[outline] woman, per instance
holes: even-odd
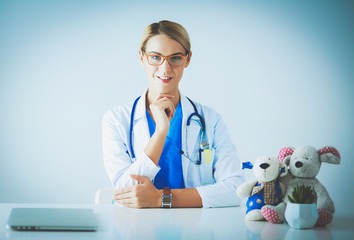
[[[117,203],[130,207],[140,208],[145,207],[210,207],[233,206],[240,204],[236,194],[236,189],[243,181],[243,177],[235,148],[229,136],[225,125],[220,116],[214,110],[193,101],[180,94],[179,85],[185,68],[189,65],[192,55],[189,37],[185,29],[177,23],[166,21],[162,21],[148,26],[144,31],[139,53],[141,62],[149,81],[149,87],[141,96],[133,102],[116,108],[106,113],[103,120],[103,147],[105,168],[115,188],[114,199]]]

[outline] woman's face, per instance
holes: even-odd
[[[147,75],[149,82],[149,91],[153,91],[157,94],[161,93],[178,94],[178,85],[183,75],[184,68],[188,66],[190,62],[191,52],[189,53],[189,57],[185,59],[184,63],[178,66],[172,65],[166,59],[162,64],[158,66],[150,65],[147,60],[146,55],[153,54],[165,56],[169,56],[177,54],[184,55],[186,54],[184,49],[181,44],[164,34],[160,34],[150,38],[146,45],[145,55],[139,50],[141,64],[142,64]]]

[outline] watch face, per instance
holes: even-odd
[[[164,195],[163,198],[163,203],[170,203],[172,199],[171,195]]]

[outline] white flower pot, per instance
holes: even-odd
[[[294,228],[296,229],[300,229],[311,228],[316,224],[318,217],[318,213],[316,204],[302,204],[288,203],[285,212],[285,218],[289,225]]]

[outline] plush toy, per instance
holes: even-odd
[[[322,162],[324,162],[335,164],[340,164],[340,153],[333,147],[328,146],[318,150],[311,146],[305,146],[294,149],[290,147],[280,149],[278,160],[284,162],[289,168],[290,174],[279,180],[287,186],[287,190],[284,201],[288,204],[288,196],[293,192],[294,188],[298,185],[310,186],[316,194],[316,201],[319,217],[316,226],[324,226],[330,223],[332,220],[335,209],[334,204],[326,189],[316,177],[320,169]]]
[[[265,219],[273,223],[281,223],[284,219],[284,214],[286,205],[283,203],[282,196],[286,189],[284,184],[278,181],[278,176],[284,176],[288,173],[287,166],[283,163],[278,161],[277,157],[258,157],[254,164],[245,161],[242,168],[248,168],[252,169],[256,179],[248,181],[239,186],[237,190],[237,195],[241,198],[249,197],[246,205],[247,209],[246,214],[246,220],[263,220]]]

